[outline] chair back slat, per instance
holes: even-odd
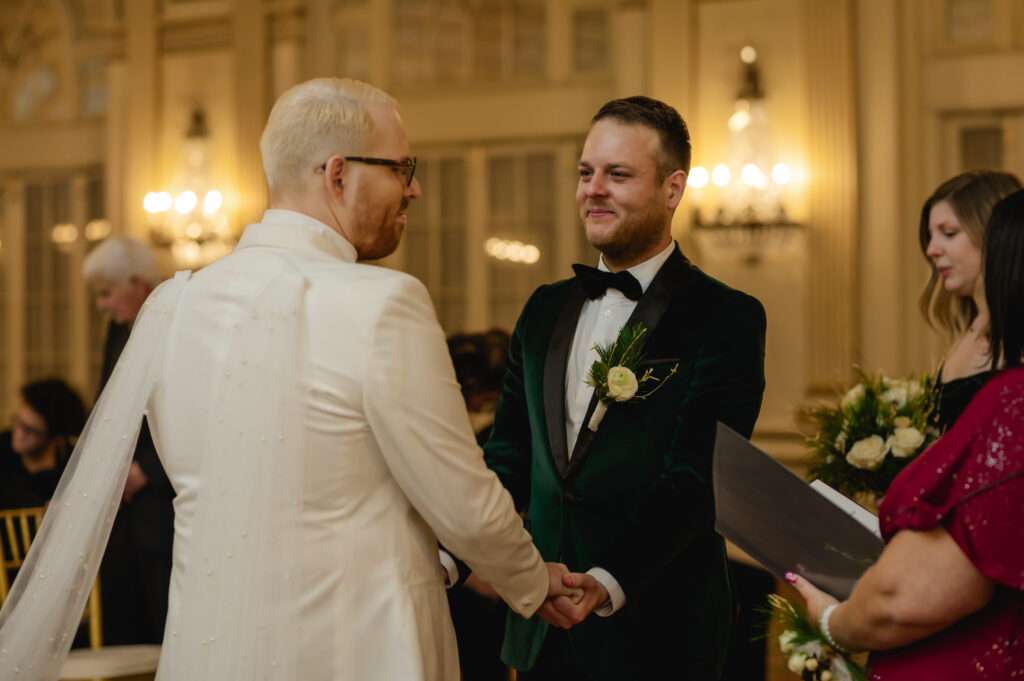
[[[0,510],[3,531],[0,537],[0,605],[6,600],[14,573],[22,566],[29,547],[39,527],[45,508],[40,507]]]
[[[21,509],[0,510],[0,529],[0,606],[8,596],[12,580],[18,569],[22,567],[28,550],[40,527],[45,507],[33,507]],[[102,644],[102,616],[100,607],[99,582],[98,577],[94,582],[83,618],[88,620],[90,648],[100,648]]]

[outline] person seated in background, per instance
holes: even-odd
[[[16,413],[10,430],[0,434],[0,508],[8,509],[44,506],[51,498],[73,448],[74,443],[85,424],[86,410],[82,400],[76,392],[62,380],[53,378],[30,383],[21,388],[22,402]]]
[[[879,510],[880,526],[886,545],[877,562],[864,573],[847,601],[839,602],[798,575],[788,572],[787,578],[807,601],[808,616],[819,622],[823,635],[840,648],[873,651],[868,662],[874,681],[932,681],[1009,680],[1024,676],[1024,523],[1024,336],[1024,191],[1017,191],[996,204],[988,224],[983,251],[984,292],[991,322],[990,368],[1001,371],[981,388],[946,434],[904,469],[889,488]]]
[[[463,681],[505,681],[508,677],[508,668],[500,659],[506,612],[501,599],[491,586],[471,573],[463,583],[447,591],[450,613],[455,627],[461,671]],[[482,333],[461,333],[450,336],[447,341],[454,368],[469,414],[471,425],[479,444],[483,446],[489,437],[505,371],[505,363],[511,338],[509,332],[494,328]]]
[[[470,417],[472,428],[481,447],[488,439],[505,372],[505,363],[511,338],[508,332],[497,328],[493,328],[485,332],[472,334],[455,334],[449,337],[447,343],[456,374]]]

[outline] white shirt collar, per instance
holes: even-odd
[[[272,246],[295,250],[325,253],[346,262],[353,263],[357,261],[358,254],[355,247],[340,234],[324,223],[308,215],[288,210],[270,209],[264,212],[262,222],[248,225],[238,244],[239,249],[254,246]]]
[[[636,265],[626,270],[635,277],[640,284],[643,291],[645,292],[653,279],[662,266],[676,248],[676,243],[673,239],[670,244],[662,251],[647,260]],[[605,263],[602,255],[599,260],[598,269],[605,271],[610,271]]]

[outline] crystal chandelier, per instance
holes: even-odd
[[[747,45],[739,52],[742,65],[741,85],[728,124],[730,135],[727,159],[710,170],[701,166],[693,167],[687,180],[697,205],[693,213],[693,228],[712,232],[718,245],[745,251],[749,262],[756,262],[765,248],[785,241],[794,228],[800,226],[788,217],[781,200],[784,188],[791,180],[791,171],[788,165],[776,161],[772,144],[769,120],[755,48]],[[705,201],[712,192],[717,196],[717,202]],[[705,191],[710,181],[715,191]]]
[[[233,248],[235,241],[231,233],[228,217],[223,210],[224,194],[212,186],[209,179],[209,135],[203,110],[197,109],[193,111],[191,124],[185,136],[183,167],[175,183],[177,190],[174,196],[168,191],[148,192],[143,203],[148,216],[149,236],[154,247],[169,250],[175,264],[182,267],[200,267],[229,253]]]

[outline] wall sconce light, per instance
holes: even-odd
[[[788,217],[781,200],[783,189],[791,181],[792,171],[788,165],[776,161],[772,148],[770,130],[755,48],[749,45],[741,48],[742,76],[741,87],[728,122],[730,138],[728,159],[709,170],[701,166],[693,167],[687,179],[687,185],[693,192],[693,200],[697,205],[693,213],[693,228],[712,233],[717,244],[731,250],[744,252],[747,263],[757,263],[766,249],[783,244],[799,225]],[[718,197],[715,205],[705,206],[709,193]]]
[[[540,251],[538,247],[532,244],[525,244],[519,241],[502,239],[493,237],[486,241],[484,247],[485,253],[491,257],[502,260],[525,264],[535,264],[540,258]]]
[[[222,210],[225,196],[220,190],[209,186],[209,135],[204,112],[199,108],[193,112],[191,125],[186,133],[184,147],[184,165],[178,181],[179,189],[174,197],[169,191],[148,192],[142,202],[148,216],[150,239],[155,247],[168,250],[177,267],[201,267],[231,252],[235,244],[226,213]]]
[[[68,253],[72,251],[75,243],[79,240],[80,235],[84,235],[85,239],[90,242],[102,240],[111,233],[111,226],[110,221],[104,218],[90,220],[81,231],[74,223],[60,223],[53,226],[50,232],[50,238],[61,253]]]

